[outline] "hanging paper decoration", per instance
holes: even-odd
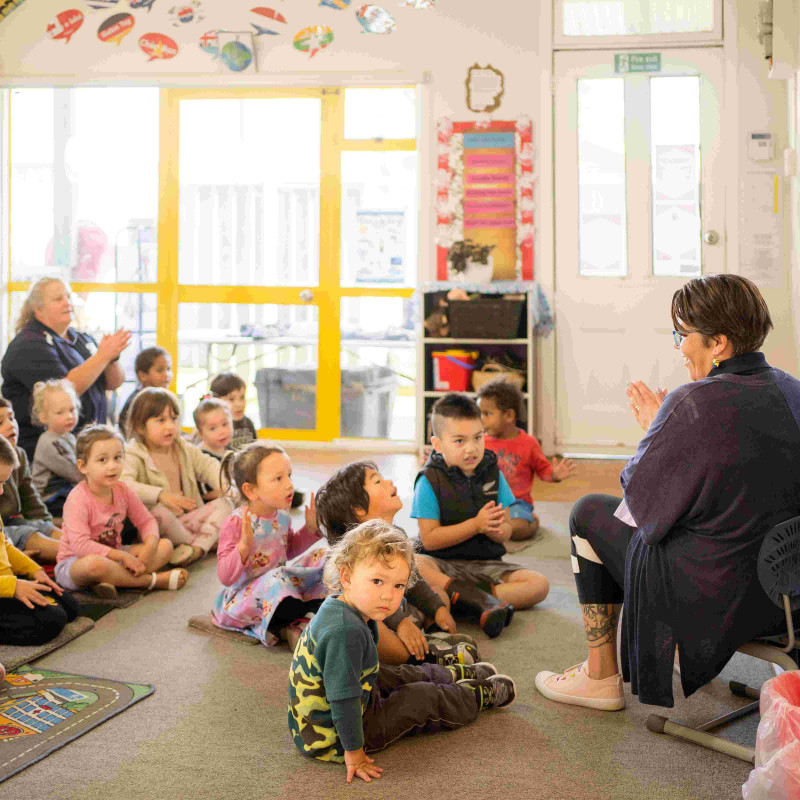
[[[63,39],[67,43],[84,22],[84,15],[80,10],[74,9],[71,9],[60,12],[47,26],[46,31],[53,40]]]
[[[213,55],[215,59],[219,57],[218,30],[211,30],[213,31],[208,31],[201,36],[199,43],[202,50]]]
[[[97,33],[98,38],[104,42],[112,42],[119,45],[123,38],[128,35],[134,26],[135,21],[133,15],[126,13],[122,13],[113,15],[105,20],[99,27]]]
[[[275,22],[286,24],[286,20],[284,16],[275,10],[270,8],[262,7],[254,7],[251,11]],[[279,35],[278,31],[265,28],[255,23],[251,22],[251,26],[255,29],[255,36],[266,35]]]
[[[435,5],[435,0],[401,0],[400,6],[410,6],[416,9],[424,9],[433,8]]]
[[[22,4],[25,0],[0,0],[0,21],[1,21],[16,8]]]
[[[241,33],[217,31],[220,66],[237,73],[255,73],[254,49],[253,44],[253,35],[248,32]]]
[[[330,45],[334,38],[334,33],[330,27],[319,25],[301,29],[295,36],[293,42],[295,48],[302,52],[309,52],[309,57],[313,57],[316,53]]]
[[[154,4],[155,0],[129,0],[129,5],[131,9],[141,9],[145,8],[149,12]]]
[[[107,10],[113,8],[118,4],[119,0],[87,0],[86,4],[93,10]]]
[[[396,27],[396,22],[392,15],[384,9],[378,6],[372,5],[363,5],[356,13],[356,17],[361,24],[364,30],[362,32],[378,34],[388,34],[394,31]]]
[[[148,61],[169,59],[176,56],[179,48],[176,42],[170,37],[160,33],[147,33],[140,37],[138,44],[141,50],[149,56]]]
[[[168,12],[174,27],[180,27],[187,24],[200,22],[205,17],[201,12],[202,5],[200,0],[190,0],[190,2],[180,5],[171,7]]]
[[[330,7],[339,10],[347,9],[350,5],[351,0],[319,0],[319,6],[325,6]]]
[[[493,244],[494,279],[533,280],[533,246],[534,230],[532,121],[526,115],[513,122],[492,121],[479,129],[471,122],[454,123],[448,119],[441,120],[437,127],[437,173],[435,181],[437,196],[436,208],[437,280],[448,280],[448,250],[455,242],[470,239],[478,244]]]
[[[502,72],[489,64],[484,67],[479,66],[477,62],[468,69],[467,78],[465,82],[466,90],[466,103],[468,108],[475,113],[495,111],[500,105],[504,92],[504,76]]]

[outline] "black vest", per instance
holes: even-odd
[[[447,466],[442,455],[434,450],[424,468],[417,475],[415,483],[423,476],[427,478],[438,500],[440,512],[440,525],[445,526],[456,525],[475,517],[484,505],[491,501],[498,502],[500,471],[495,453],[487,449],[472,476],[466,476],[460,468]],[[420,549],[419,553],[443,559],[498,560],[507,552],[503,544],[492,540],[484,534],[478,534],[458,544],[436,550]]]

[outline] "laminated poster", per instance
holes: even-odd
[[[287,24],[285,17],[274,9],[265,7],[256,7],[251,9],[251,12],[260,16],[266,20],[270,20],[272,25],[273,23]],[[259,24],[251,21],[251,26],[254,28],[256,36],[267,35],[279,35],[280,31],[263,27],[263,23]]]
[[[80,28],[84,21],[84,15],[80,10],[74,9],[70,9],[61,12],[48,23],[46,30],[52,40],[57,40],[62,39],[68,44],[76,31]]]
[[[393,16],[383,8],[375,5],[362,5],[355,14],[363,29],[362,33],[385,34],[390,34],[396,29],[396,22]]]
[[[296,49],[301,52],[308,52],[310,58],[323,49],[331,45],[334,38],[334,34],[331,28],[321,25],[317,25],[302,29],[294,37],[293,44]]]
[[[133,15],[129,13],[119,13],[111,16],[101,23],[96,34],[102,42],[109,42],[119,45],[123,38],[129,34],[133,28],[135,23]]]
[[[253,40],[253,35],[249,32],[239,32],[217,31],[219,59],[219,67],[221,71],[229,71],[241,74],[256,74]]]
[[[492,245],[493,280],[533,280],[533,164],[532,121],[526,116],[515,121],[493,121],[480,127],[472,122],[453,122],[448,119],[440,120],[437,130],[437,153],[436,204],[437,280],[449,280],[448,250],[456,242],[468,239],[479,245]]]
[[[176,42],[170,37],[163,34],[154,32],[145,34],[139,38],[138,44],[141,50],[149,57],[147,61],[164,60],[175,57],[178,53],[179,48]]]

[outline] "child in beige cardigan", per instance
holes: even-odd
[[[179,424],[180,408],[176,396],[165,389],[151,388],[142,389],[130,407],[128,427],[131,437],[126,448],[122,480],[131,486],[158,521],[161,534],[167,536],[175,546],[175,553],[171,563],[177,565],[189,563],[207,554],[218,542],[221,523],[232,511],[231,501],[223,496],[205,504],[198,489],[198,480],[220,490],[220,469],[218,461],[181,438]]]

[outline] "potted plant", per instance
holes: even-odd
[[[468,283],[486,283],[491,282],[493,275],[493,261],[491,252],[496,245],[482,245],[467,239],[454,242],[448,250],[448,259],[453,280]]]

